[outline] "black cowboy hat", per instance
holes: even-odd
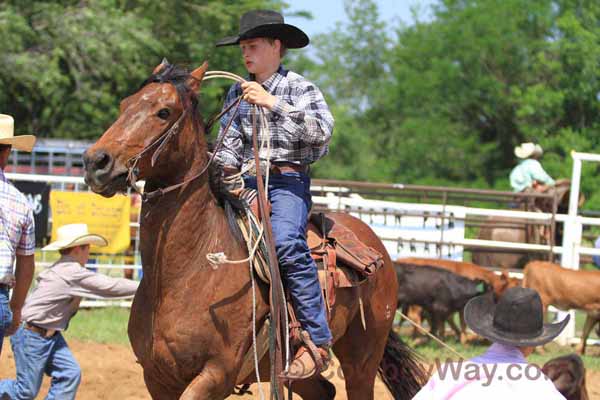
[[[309,37],[301,30],[293,25],[285,24],[283,16],[277,12],[269,10],[255,10],[244,13],[240,19],[239,35],[227,37],[217,41],[216,47],[240,44],[240,40],[262,37],[276,38],[282,41],[286,48],[302,48],[309,44]]]
[[[559,335],[566,326],[570,318],[570,315],[558,323],[548,324],[543,324],[543,308],[539,294],[534,290],[529,288],[515,287],[505,291],[496,304],[492,296],[488,294],[476,297],[470,300],[465,307],[464,314],[467,325],[476,333],[494,342],[520,347],[537,346],[549,342]]]

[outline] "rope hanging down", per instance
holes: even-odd
[[[270,298],[272,323],[271,328],[275,346],[271,350],[271,398],[280,399],[283,394],[283,385],[279,376],[282,368],[281,349],[281,336],[285,336],[285,369],[289,368],[290,358],[289,342],[287,326],[287,312],[282,306],[285,302],[285,296],[281,284],[269,217],[266,213],[267,207],[269,175],[270,169],[270,138],[268,122],[263,108],[255,105],[252,114],[253,129],[254,165],[249,164],[237,174],[227,178],[231,181],[239,180],[243,182],[242,175],[252,168],[256,168],[257,181],[259,196],[259,206],[263,220],[258,238],[253,246],[248,242],[248,258],[241,260],[229,260],[224,253],[210,253],[206,256],[209,262],[215,266],[226,263],[238,264],[249,261],[251,270],[257,247],[263,235],[266,236],[268,257],[271,275],[271,289]],[[203,80],[222,78],[233,80],[240,83],[246,82],[243,78],[231,73],[223,71],[210,71],[204,74]],[[207,166],[212,162],[222,143],[242,99],[241,95],[235,102],[235,110],[219,139]],[[253,305],[253,342],[255,363],[258,364],[255,334],[256,309]],[[265,181],[262,180],[260,154],[262,153],[266,156]],[[209,125],[231,110],[232,104],[215,117]],[[256,376],[259,386],[259,393],[262,400],[263,396],[258,369],[255,368]],[[253,304],[255,297],[255,288],[253,284]],[[257,113],[259,118],[259,128],[257,129]],[[260,146],[257,137],[261,137]],[[283,319],[283,329],[280,323]],[[261,135],[257,130],[261,130]]]

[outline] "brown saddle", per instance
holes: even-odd
[[[358,286],[353,282],[359,282],[373,275],[384,263],[382,254],[361,242],[349,228],[329,217],[324,213],[310,213],[307,228],[307,242],[312,258],[316,261],[320,271],[327,272],[326,276],[331,277],[334,287],[345,287]],[[252,213],[260,220],[260,216],[256,191],[244,189],[239,196],[246,201]],[[345,267],[357,274],[356,278],[348,276],[348,272],[344,271],[346,276],[340,276],[338,269]],[[272,207],[269,202],[268,209]]]
[[[384,265],[383,256],[378,251],[362,243],[351,230],[330,218],[325,214],[320,213],[310,215],[307,227],[307,242],[311,255],[317,266],[319,279],[326,302],[329,317],[331,309],[335,303],[335,288],[341,288],[358,287]],[[254,266],[258,276],[266,283],[270,284],[270,275],[264,255],[259,252],[256,256],[259,260]],[[252,212],[256,215],[252,207]]]

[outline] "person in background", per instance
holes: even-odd
[[[543,154],[543,150],[540,145],[529,142],[515,147],[514,154],[521,160],[513,169],[510,174],[510,184],[514,192],[521,192],[530,189],[540,192],[546,191],[549,186],[554,186],[555,182],[546,172],[543,168],[539,160]]]
[[[40,273],[37,279],[37,286],[27,298],[22,313],[23,322],[11,339],[11,343],[16,365],[16,380],[0,380],[0,399],[34,399],[38,395],[44,374],[51,376],[51,385],[46,399],[56,399],[67,400],[74,399],[81,379],[81,370],[61,333],[67,329],[69,322],[78,310],[82,298],[99,298],[132,296],[137,290],[138,282],[122,278],[114,278],[93,272],[84,267],[89,258],[90,245],[107,246],[107,241],[101,236],[89,233],[86,224],[69,224],[58,228],[56,241],[43,248],[44,251],[56,250],[60,252],[61,258],[51,266]]]
[[[12,148],[22,151],[31,152],[36,140],[35,136],[29,135],[14,135],[14,119],[8,115],[0,114],[0,355],[4,337],[15,332],[21,321],[21,310],[33,278],[35,266],[34,258],[35,246],[35,233],[33,211],[25,196],[20,192],[9,182],[4,174]],[[9,303],[9,291],[12,287],[12,296]]]
[[[556,400],[564,398],[551,382],[537,366],[529,364],[526,359],[534,350],[536,346],[543,345],[558,336],[568,324],[569,316],[555,324],[543,324],[543,309],[540,295],[534,290],[529,288],[515,287],[505,291],[496,304],[493,297],[487,294],[471,299],[464,308],[465,321],[472,330],[493,343],[486,353],[469,360],[458,363],[440,365],[429,381],[413,398],[417,400],[432,399],[499,399],[524,400],[535,399]]]

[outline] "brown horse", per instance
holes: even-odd
[[[128,333],[134,352],[143,368],[147,388],[154,399],[223,399],[232,393],[236,384],[244,383],[244,377],[238,376],[243,360],[252,343],[252,282],[248,265],[223,265],[216,269],[211,268],[206,258],[207,253],[223,252],[231,259],[247,258],[246,245],[237,240],[229,224],[223,200],[213,191],[208,173],[203,173],[209,161],[203,123],[196,110],[196,94],[206,69],[206,64],[190,73],[163,62],[136,93],[121,102],[121,115],[84,156],[87,182],[94,191],[108,197],[126,190],[132,175],[145,180],[145,191],[149,192],[185,182],[181,187],[143,204],[141,212],[141,249],[144,275],[132,306]],[[338,289],[330,324],[335,341],[333,349],[343,369],[348,400],[373,399],[375,379],[379,368],[386,383],[397,399],[411,398],[424,378],[414,354],[391,330],[396,308],[397,282],[393,265],[382,243],[367,225],[349,215],[335,214],[330,217],[350,227],[362,241],[384,254],[385,266],[364,284],[356,288]],[[335,389],[322,375],[312,379],[294,383],[291,389],[305,399],[334,399]],[[269,311],[267,288],[261,284],[256,305],[258,326],[263,324]],[[259,368],[262,377],[268,376],[268,357],[264,357]],[[364,305],[365,329],[361,321],[359,295]],[[131,165],[131,159],[139,159],[139,164]]]
[[[489,217],[479,231],[477,239],[523,243],[550,244],[550,239],[554,240],[554,244],[560,246],[562,239],[562,230],[558,224],[553,238],[549,236],[549,228],[545,227],[543,231],[540,225],[524,224],[510,218],[496,217]],[[536,253],[532,252],[522,253],[483,251],[475,251],[472,258],[474,264],[485,266],[507,268],[523,268],[526,263],[533,260],[546,260],[548,257],[547,253]],[[555,195],[557,200],[557,208],[556,213],[567,213],[570,190],[570,180],[566,179],[557,180],[556,185],[549,188],[546,193]],[[537,198],[533,204],[521,205],[520,210],[549,213],[553,213],[553,200],[545,198]],[[582,194],[579,203],[583,204],[584,198]]]

